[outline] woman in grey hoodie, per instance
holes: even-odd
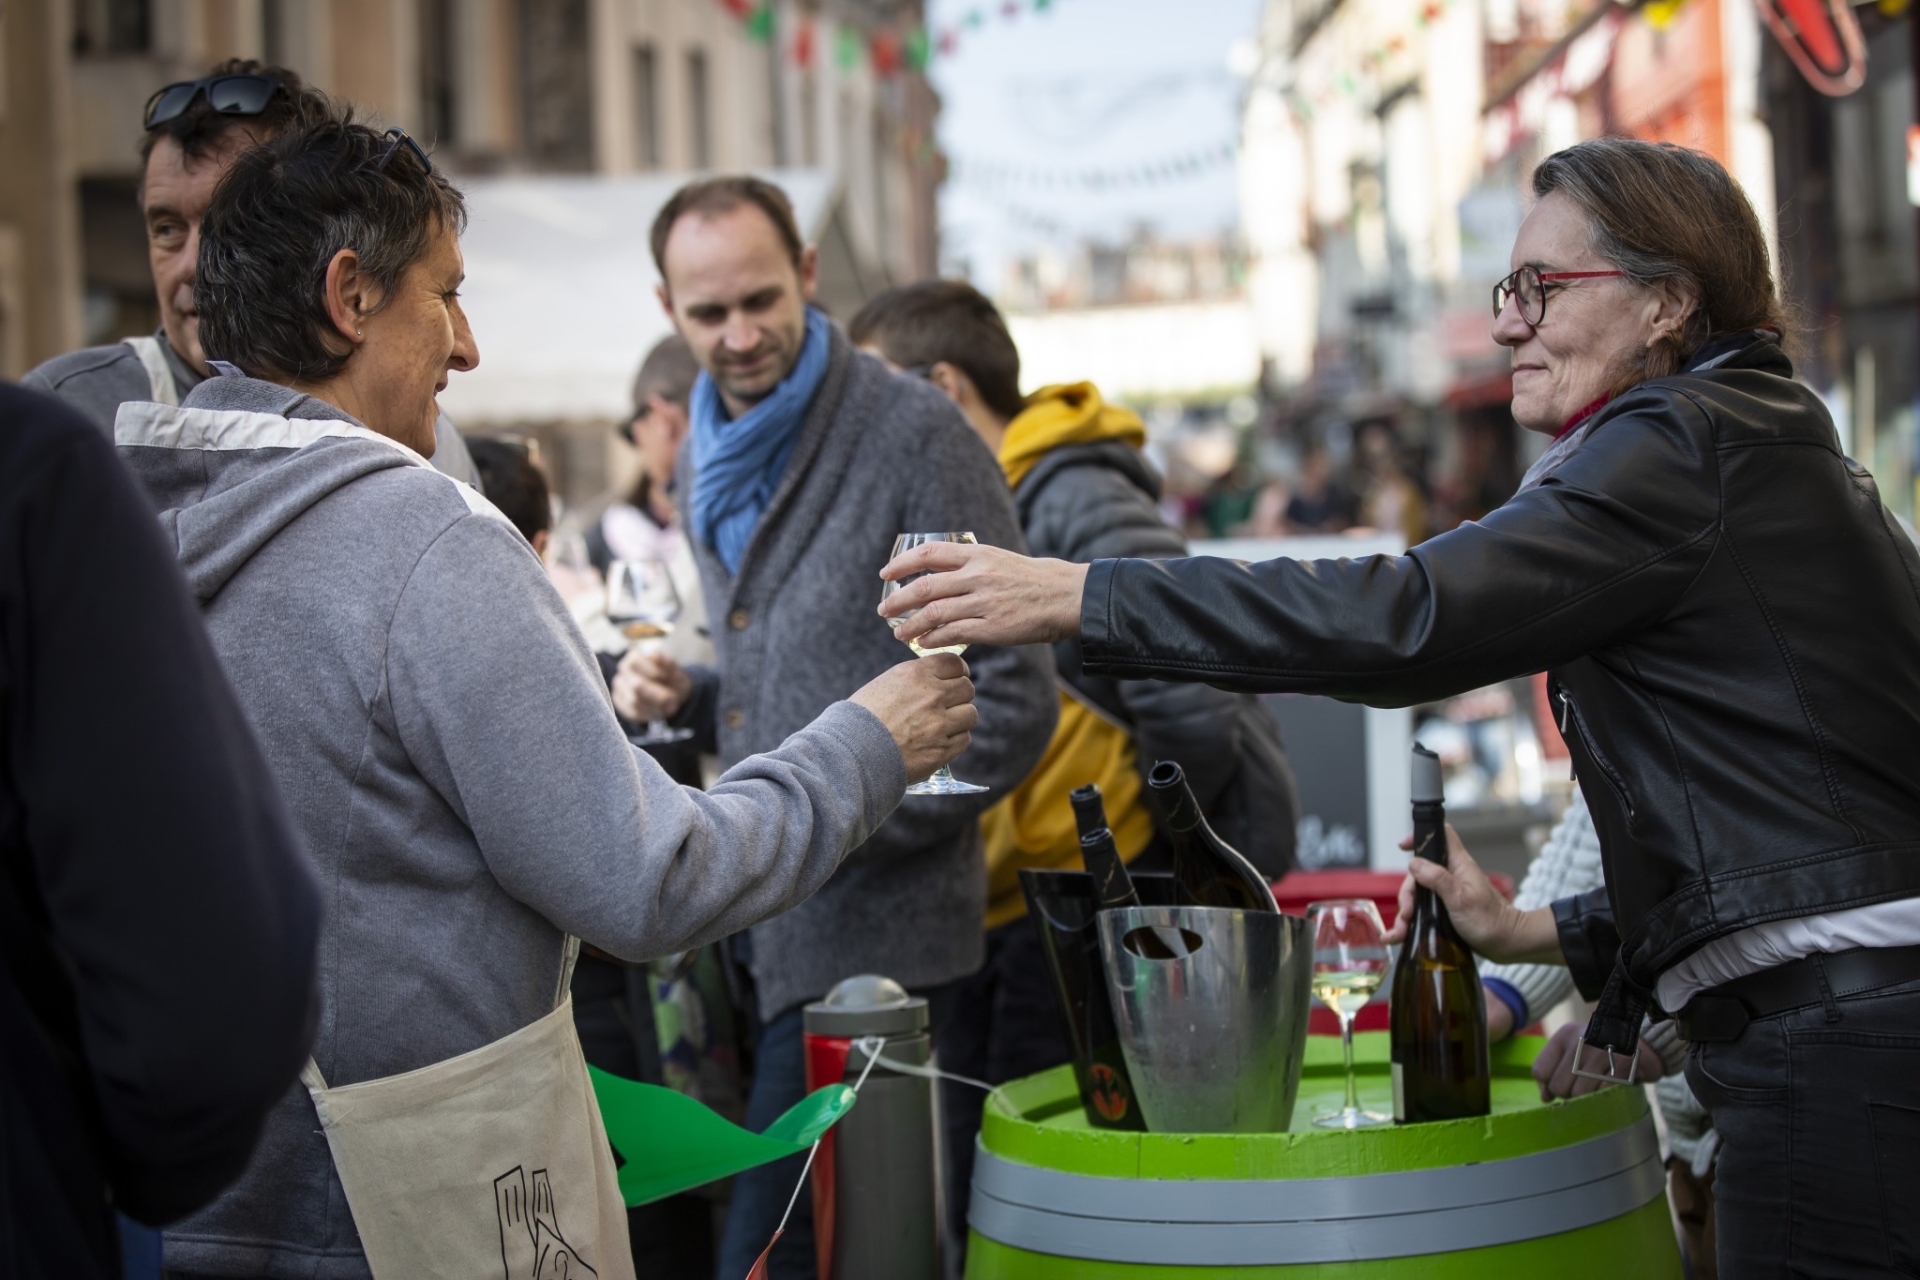
[[[812,893],[897,804],[906,783],[963,751],[975,718],[964,665],[952,657],[902,664],[767,753],[741,762],[707,794],[677,787],[620,731],[593,656],[529,547],[483,497],[429,468],[438,390],[479,358],[459,303],[461,198],[404,133],[378,134],[344,116],[249,151],[222,184],[203,222],[198,290],[204,344],[218,371],[177,406],[123,405],[115,432],[123,456],[146,483],[324,887],[317,1066],[334,1086],[412,1071],[494,1042],[550,1012],[567,933],[633,960],[699,945],[791,907]],[[311,1100],[296,1086],[276,1108],[246,1174],[213,1206],[167,1233],[167,1265],[181,1274],[359,1280],[370,1274]]]

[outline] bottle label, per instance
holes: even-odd
[[[1396,1122],[1405,1123],[1407,1118],[1404,1083],[1404,1068],[1400,1062],[1394,1061],[1391,1065],[1391,1077],[1393,1101],[1393,1111]]]

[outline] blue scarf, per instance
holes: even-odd
[[[691,526],[697,538],[714,549],[731,573],[737,573],[755,526],[766,509],[797,442],[809,408],[825,375],[831,339],[831,324],[822,312],[808,307],[804,340],[793,369],[766,397],[737,419],[729,419],[711,377],[702,371],[690,394],[691,452],[697,474],[690,505]]]

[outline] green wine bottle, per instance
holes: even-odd
[[[1390,999],[1390,1049],[1395,1121],[1409,1123],[1487,1115],[1490,1109],[1490,1077],[1484,995],[1472,953],[1457,932],[1443,900],[1422,886],[1415,891],[1413,913],[1398,957]],[[1437,755],[1416,743],[1411,761],[1415,856],[1448,863],[1441,771]]]
[[[1218,836],[1207,823],[1178,763],[1164,760],[1156,763],[1148,776],[1148,786],[1159,799],[1167,824],[1167,834],[1172,845],[1176,894],[1179,904],[1278,913],[1279,909],[1267,881],[1247,859]]]

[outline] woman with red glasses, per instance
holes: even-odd
[[[1674,1021],[1689,1047],[1686,1076],[1722,1139],[1716,1179],[1721,1276],[1915,1274],[1920,1247],[1907,1207],[1920,1189],[1920,612],[1920,554],[1882,504],[1870,475],[1843,456],[1832,422],[1815,393],[1793,380],[1763,232],[1743,193],[1715,160],[1674,146],[1603,138],[1551,155],[1532,175],[1537,203],[1517,235],[1510,276],[1495,288],[1495,339],[1511,351],[1515,420],[1553,439],[1508,504],[1400,555],[1331,561],[1033,561],[987,547],[924,546],[893,561],[885,577],[934,571],[886,599],[883,614],[907,617],[898,634],[931,646],[1081,640],[1088,672],[1112,678],[1195,679],[1238,690],[1312,692],[1388,706],[1427,701],[1543,669],[1602,844],[1606,889],[1526,913],[1506,906],[1456,845],[1452,871],[1421,861],[1415,878],[1442,895],[1467,939],[1494,960],[1566,963],[1597,1010],[1586,1032],[1586,1068],[1626,1070],[1645,1014]]]

